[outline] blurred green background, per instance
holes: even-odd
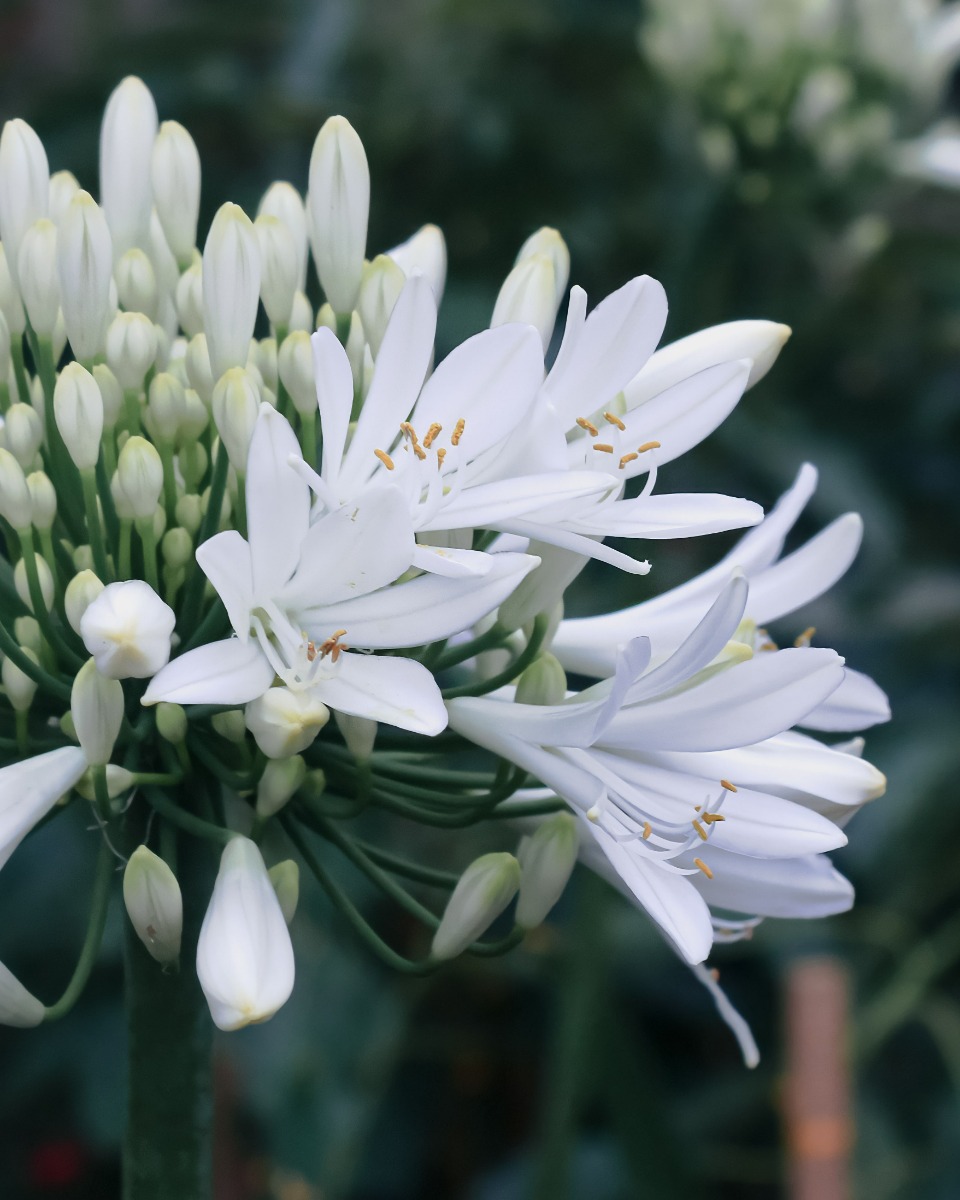
[[[726,988],[753,1026],[765,1058],[750,1074],[706,995],[638,914],[592,880],[579,877],[548,927],[506,960],[460,963],[428,983],[393,978],[369,959],[310,888],[293,928],[299,976],[293,999],[271,1023],[218,1040],[218,1200],[470,1200],[784,1197],[782,981],[792,959],[813,952],[835,952],[852,973],[857,1195],[882,1200],[943,1200],[960,1195],[960,878],[953,840],[960,832],[960,565],[960,193],[912,182],[890,171],[891,148],[951,109],[951,70],[918,50],[912,7],[897,0],[663,0],[642,10],[631,0],[96,0],[4,0],[0,5],[0,118],[24,116],[44,138],[52,169],[68,168],[95,191],[98,124],[107,95],[124,74],[139,73],[155,93],[161,118],[179,119],[195,136],[205,171],[201,228],[227,198],[252,211],[269,181],[283,177],[303,189],[312,138],[327,115],[342,111],[363,136],[373,175],[370,251],[388,248],[431,220],[446,232],[451,266],[440,326],[441,352],[485,325],[520,242],[542,223],[558,226],[571,247],[574,280],[595,300],[640,272],[661,278],[671,299],[670,337],[725,319],[760,316],[790,323],[795,333],[776,368],[713,438],[661,473],[662,490],[723,490],[771,504],[806,458],[823,472],[803,536],[852,507],[864,513],[868,534],[858,563],[832,595],[786,622],[785,640],[807,626],[889,690],[896,720],[868,735],[867,755],[890,776],[889,794],[857,817],[838,863],[857,883],[857,908],[834,922],[764,924],[754,939],[716,954]],[[65,1023],[30,1033],[0,1031],[0,1193],[4,1197],[115,1197],[124,1096],[119,918],[115,911],[103,963],[82,1003]],[[82,936],[89,850],[78,809],[29,840],[0,875],[1,957],[42,995],[57,994]],[[604,580],[603,603],[625,603],[666,587],[720,557],[730,538],[650,546],[650,577]],[[419,935],[374,906],[373,915],[400,945]],[[580,612],[600,603],[588,585],[572,601]]]

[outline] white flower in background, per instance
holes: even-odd
[[[249,839],[237,836],[224,848],[214,890],[202,924],[197,950],[197,973],[216,1026],[228,1031],[270,1019],[286,1001],[292,992],[295,970],[292,946],[283,913],[258,847]]]

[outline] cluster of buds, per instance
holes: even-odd
[[[485,328],[435,365],[434,332],[447,269],[443,234],[430,224],[391,251],[367,258],[370,180],[363,145],[347,120],[331,116],[313,145],[305,197],[286,181],[269,186],[254,218],[226,202],[197,249],[200,156],[184,127],[162,123],[145,84],[129,77],[112,94],[102,123],[99,203],[66,172],[50,175],[42,142],[22,120],[8,121],[0,138],[0,525],[5,548],[0,596],[3,703],[0,725],[0,864],[57,804],[90,803],[102,844],[90,928],[101,928],[117,854],[124,858],[123,896],[131,928],[162,971],[186,953],[177,841],[205,838],[223,852],[196,947],[196,969],[215,1023],[228,1030],[272,1017],[293,989],[292,921],[304,864],[371,948],[401,970],[428,972],[461,953],[507,951],[547,917],[581,858],[630,894],[687,962],[698,967],[716,942],[749,931],[757,915],[822,915],[850,904],[850,888],[825,859],[851,811],[883,789],[882,776],[855,753],[789,731],[797,721],[822,730],[861,728],[887,716],[882,692],[811,641],[779,652],[759,628],[820,594],[846,570],[860,540],[859,518],[847,516],[780,563],[783,540],[813,488],[810,467],[770,516],[736,496],[654,493],[658,469],[707,436],[772,365],[789,331],[769,321],[733,321],[656,350],[667,314],[662,287],[638,276],[588,312],[584,290],[571,289],[560,352],[544,365],[570,278],[570,255],[556,230],[538,230],[522,246]],[[750,527],[732,557],[677,591],[589,621],[562,620],[564,591],[589,561],[642,577],[651,564],[604,543],[607,537],[662,540]],[[422,946],[402,955],[372,931],[325,861],[339,853],[427,927]],[[355,836],[345,819],[376,810],[392,844],[408,821],[433,830],[447,866],[416,862]],[[5,968],[0,979],[0,1020],[27,1026],[64,1013],[68,1000],[44,1008]],[[477,823],[514,841],[465,866],[455,831]],[[599,681],[573,691],[567,671]]]

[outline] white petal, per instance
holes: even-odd
[[[311,337],[316,386],[323,442],[322,477],[331,484],[339,475],[350,421],[354,396],[353,376],[345,350],[332,331],[322,326]]]
[[[489,572],[485,576],[456,579],[425,575],[354,600],[302,611],[299,616],[311,637],[327,638],[336,628],[346,628],[349,644],[369,648],[402,648],[444,639],[471,627],[500,604],[539,561],[533,556],[518,554],[497,554]]]
[[[261,696],[273,682],[274,672],[256,641],[242,642],[233,638],[201,646],[174,659],[153,678],[140,703],[149,705],[164,701],[186,704],[242,704]]]
[[[889,720],[891,715],[888,699],[883,691],[870,677],[850,668],[845,668],[844,680],[834,693],[805,717],[802,722],[805,727],[823,731],[844,732],[864,729]]]
[[[286,419],[268,404],[263,403],[251,441],[247,470],[246,491],[248,534],[252,566],[254,596],[256,600],[270,598],[290,578],[299,561],[301,544],[309,526],[310,494],[308,486],[289,465],[290,455],[300,458],[300,450],[296,437]]]
[[[486,575],[493,565],[491,555],[484,552],[449,547],[418,544],[414,550],[412,565],[421,570],[451,578],[476,577]]]
[[[0,866],[4,865],[24,837],[54,806],[59,798],[77,783],[87,766],[84,752],[79,747],[67,746],[0,768]]]
[[[748,500],[710,493],[659,494],[622,500],[584,510],[584,515],[569,522],[569,528],[586,535],[624,537],[662,540],[673,538],[698,536],[758,524],[763,518],[763,509],[758,505]]]
[[[249,636],[250,614],[253,603],[253,591],[251,559],[249,545],[236,530],[228,530],[215,535],[197,548],[196,555],[197,562],[217,592],[226,610],[232,626],[241,641],[246,642]]]
[[[749,614],[757,623],[764,624],[794,611],[821,595],[843,576],[856,556],[861,542],[863,527],[861,517],[851,512],[839,518],[791,554],[765,569],[751,580]]]
[[[699,855],[713,872],[714,878],[709,880],[701,874],[689,877],[703,897],[715,907],[752,915],[788,918],[819,918],[847,911],[853,904],[853,888],[825,856],[817,855],[784,859],[748,858],[706,846]]]
[[[430,671],[421,664],[406,658],[347,653],[339,657],[337,674],[316,684],[314,692],[324,703],[341,712],[388,724],[428,736],[435,736],[447,726],[447,716],[440,691]]]
[[[526,516],[558,503],[572,503],[579,500],[602,495],[615,486],[616,481],[597,472],[584,471],[574,472],[553,471],[540,475],[529,475],[480,484],[466,488],[454,499],[444,504],[433,519],[422,524],[421,530],[479,527],[492,527],[516,517]]]
[[[525,520],[514,519],[497,522],[496,527],[503,531],[543,542],[614,566],[628,573],[642,575],[650,571],[650,562],[638,560],[623,552],[614,549],[591,537],[570,530],[559,525],[551,525],[533,516]]]

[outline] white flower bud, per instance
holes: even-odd
[[[202,520],[202,502],[200,497],[195,494],[189,493],[178,498],[175,511],[176,523],[192,536],[196,534],[200,527]]]
[[[172,443],[176,439],[180,423],[186,408],[185,390],[182,383],[174,376],[168,372],[161,372],[154,376],[148,391],[148,412],[152,425],[152,431],[158,440]]]
[[[191,265],[181,276],[176,286],[176,305],[179,322],[190,339],[203,332],[204,325],[202,281],[202,268],[199,260]]]
[[[542,227],[529,237],[521,247],[514,264],[516,266],[529,259],[544,256],[550,260],[553,266],[553,276],[555,283],[556,305],[559,306],[566,292],[570,273],[570,254],[565,242],[557,230],[549,227]]]
[[[36,555],[34,559],[36,566],[41,595],[45,609],[48,613],[53,605],[55,594],[55,586],[51,569],[43,557]],[[24,604],[31,612],[35,612],[30,593],[28,576],[25,559],[21,558],[17,563],[14,569],[14,585],[18,595]]]
[[[107,326],[115,307],[111,302],[111,283],[113,251],[105,214],[87,192],[79,191],[67,207],[59,225],[57,245],[58,271],[60,283],[60,301],[67,335],[77,359],[89,361],[102,352]]]
[[[271,337],[251,342],[251,353],[248,359],[248,367],[254,366],[259,370],[264,386],[276,393],[279,384],[277,343],[275,338]]]
[[[104,427],[108,430],[112,430],[115,426],[123,409],[123,390],[117,378],[109,367],[104,364],[96,364],[92,372],[101,394]]]
[[[95,377],[77,362],[71,362],[62,370],[56,384],[54,394],[54,412],[57,426],[73,462],[81,470],[94,468],[99,458],[103,426],[103,400]]]
[[[201,167],[199,155],[193,138],[183,126],[173,120],[161,124],[153,145],[151,172],[154,202],[167,242],[179,263],[188,262],[195,246],[200,199]]]
[[[376,358],[389,320],[406,280],[403,270],[388,255],[379,255],[372,261],[364,266],[357,305],[372,354]]]
[[[136,518],[142,520],[152,518],[163,488],[163,466],[159,453],[151,443],[138,434],[127,439],[119,454],[117,468],[118,484]]]
[[[186,487],[192,491],[196,491],[205,475],[209,461],[209,457],[203,444],[195,440],[190,440],[193,435],[191,431],[196,428],[203,429],[210,419],[197,394],[189,388],[186,393],[188,404],[187,415],[181,427],[181,437],[184,441],[177,459]]]
[[[298,291],[303,292],[306,286],[308,251],[307,220],[303,201],[298,191],[290,183],[279,181],[272,184],[262,198],[258,210],[258,216],[267,215],[278,218],[286,228],[292,238],[297,259],[296,279]]]
[[[295,755],[288,758],[272,760],[267,763],[257,787],[256,812],[259,817],[266,818],[273,816],[285,806],[302,784],[306,775],[306,763],[300,755]]]
[[[153,365],[158,349],[156,328],[148,317],[138,312],[120,312],[108,326],[106,337],[106,355],[108,364],[124,390],[140,390],[148,369]]]
[[[545,255],[534,255],[520,260],[508,275],[499,292],[491,320],[491,328],[513,322],[533,325],[538,331],[545,350],[550,345],[559,305],[557,296],[555,268],[552,259]]]
[[[201,332],[190,339],[185,358],[185,366],[189,382],[196,393],[206,404],[210,404],[216,379],[213,374],[206,335]]]
[[[9,658],[5,657],[0,668],[0,678],[11,706],[15,711],[22,712],[29,710],[38,686],[36,682]],[[33,662],[39,666],[39,657],[35,650],[21,646],[22,652]]]
[[[138,782],[135,774],[115,764],[107,764],[105,768],[105,780],[108,797],[114,799],[131,789]],[[76,784],[75,789],[81,797],[91,802],[96,801],[97,795],[92,773],[88,768]],[[76,736],[67,727],[67,721],[72,728],[72,717],[68,712],[61,720],[61,726],[66,736]]]
[[[235,837],[225,847],[211,900],[202,925],[197,948],[197,973],[215,1024],[222,1030],[231,1030],[269,1019],[286,1002],[293,988],[295,972],[293,953],[284,915],[257,846],[247,838]]]
[[[104,585],[92,570],[83,570],[72,578],[65,589],[64,604],[67,621],[75,633],[80,635],[82,618],[88,607],[104,590]]]
[[[553,705],[560,704],[566,696],[567,682],[564,669],[558,660],[550,653],[542,653],[522,673],[518,682],[515,697],[517,703],[540,705]]]
[[[26,471],[31,467],[43,440],[43,428],[39,414],[31,405],[16,403],[10,406],[4,419],[4,430],[6,445]]]
[[[284,687],[273,687],[247,705],[245,711],[245,723],[262,752],[269,758],[287,758],[304,750],[311,744],[330,717],[329,709],[309,692],[294,692]]]
[[[571,813],[562,812],[546,818],[533,835],[522,840],[518,853],[521,870],[520,890],[516,913],[516,922],[521,928],[531,929],[540,925],[561,896],[576,864],[579,845],[579,833],[576,820]]]
[[[303,291],[298,291],[295,295],[288,325],[290,331],[301,330],[308,333],[313,332],[315,325],[312,307],[308,298]]]
[[[352,315],[345,348],[353,377],[355,390],[363,395],[364,372],[367,343],[365,332],[360,314],[355,311]]]
[[[274,326],[287,326],[298,286],[299,261],[293,236],[279,218],[266,214],[260,214],[254,224],[259,246],[261,269],[260,293],[267,316]]]
[[[14,119],[6,122],[0,135],[0,235],[7,252],[9,270],[15,286],[19,287],[18,267],[20,246],[27,230],[39,219],[47,216],[49,209],[49,168],[46,154],[41,141],[33,129],[22,119]]]
[[[336,724],[349,750],[358,761],[365,761],[371,757],[378,730],[378,721],[336,711],[335,716]]]
[[[38,621],[33,616],[22,616],[15,619],[14,624],[14,637],[18,644],[25,649],[30,648],[38,657],[43,647],[43,637]]]
[[[313,356],[310,337],[305,331],[298,331],[288,334],[281,345],[278,355],[278,370],[280,379],[291,398],[297,412],[302,415],[317,411],[318,400],[314,375]]]
[[[178,526],[167,530],[163,537],[161,544],[161,551],[165,565],[172,570],[184,569],[193,559],[193,540],[187,530]]]
[[[308,199],[312,248],[318,275],[327,298],[337,313],[348,313],[355,309],[365,255],[370,195],[369,167],[361,140],[348,121],[339,115],[326,120],[316,139],[310,161]]]
[[[213,390],[212,411],[219,435],[226,449],[231,465],[241,475],[245,475],[250,442],[259,412],[261,393],[251,372],[245,369],[234,367],[224,373]]]
[[[146,248],[152,207],[151,161],[158,120],[155,102],[148,88],[139,78],[128,76],[117,87],[109,98],[102,121],[100,137],[100,186],[101,200],[109,225],[116,258],[135,245]]]
[[[123,687],[116,678],[108,678],[98,672],[95,660],[91,658],[79,670],[74,680],[71,695],[71,713],[77,738],[90,766],[101,766],[109,762],[122,724],[124,712]]]
[[[11,337],[21,337],[25,331],[26,317],[20,296],[11,274],[10,263],[4,246],[0,244],[0,308],[6,321]]]
[[[60,305],[60,289],[57,265],[57,227],[47,218],[41,218],[25,231],[19,249],[17,265],[20,292],[27,315],[34,330],[40,336],[49,337],[54,330]]]
[[[35,471],[25,478],[30,493],[31,505],[31,518],[33,526],[37,529],[43,531],[50,529],[55,519],[57,510],[57,500],[55,488],[47,475],[42,471]]]
[[[500,852],[487,854],[475,860],[464,872],[451,895],[433,940],[431,951],[433,958],[444,960],[456,957],[484,932],[504,910],[516,894],[520,883],[520,866],[515,857],[507,853]]]
[[[9,327],[1,307],[0,308],[0,380],[10,381],[12,357],[11,353],[12,343]]]
[[[390,258],[398,264],[408,278],[417,271],[421,272],[430,284],[438,306],[442,300],[445,284],[447,268],[447,254],[445,242],[442,232],[437,226],[429,224],[424,226],[408,240],[387,252]]]
[[[80,634],[87,650],[94,658],[101,674],[111,679],[150,678],[168,662],[176,614],[143,580],[110,583],[87,607],[80,621]]]
[[[5,965],[0,962],[0,1024],[17,1028],[34,1028],[43,1021],[45,1013],[44,1005],[21,984]]]
[[[220,736],[236,744],[242,744],[246,738],[246,727],[244,713],[238,709],[232,709],[225,712],[214,714],[211,718],[212,727]]]
[[[268,875],[277,896],[285,921],[289,927],[295,914],[299,897],[299,867],[295,861],[290,859],[282,861],[269,869]]]
[[[213,378],[217,380],[229,367],[242,366],[246,363],[256,320],[260,289],[260,258],[257,236],[251,221],[239,206],[228,203],[221,207],[214,218],[203,251],[203,284],[202,291],[204,324]]]
[[[152,957],[161,964],[175,963],[179,957],[183,923],[182,894],[176,877],[165,861],[144,845],[140,845],[131,855],[124,870],[123,885],[124,905],[136,933]]]
[[[72,556],[74,571],[81,572],[93,569],[93,560],[92,549],[89,544],[80,544],[73,549]],[[118,515],[123,515],[118,508]]]
[[[58,227],[70,203],[80,190],[76,177],[68,170],[62,170],[52,174],[49,181],[48,202],[48,215]]]
[[[131,248],[121,256],[116,266],[114,274],[119,302],[122,308],[128,311],[143,313],[153,321],[157,311],[159,292],[156,276],[151,260],[144,251],[138,248]]]

